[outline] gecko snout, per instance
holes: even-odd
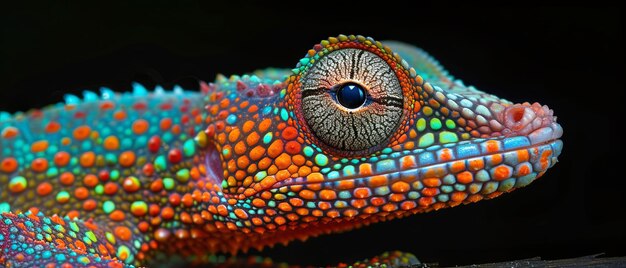
[[[563,131],[561,126],[556,122],[557,118],[552,110],[547,106],[536,103],[531,104],[525,101],[525,103],[512,105],[503,110],[500,119],[505,129],[501,132],[506,136],[528,136],[533,144],[539,142],[557,139],[561,137]]]

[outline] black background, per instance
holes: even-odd
[[[371,36],[378,40],[395,39],[418,45],[433,55],[456,77],[468,84],[515,102],[538,101],[553,108],[564,129],[564,150],[559,163],[542,178],[530,186],[494,200],[378,224],[342,234],[328,235],[265,250],[260,254],[291,263],[322,265],[367,258],[385,251],[397,249],[414,253],[423,261],[454,265],[510,260],[539,256],[549,259],[581,256],[604,252],[612,256],[626,256],[625,163],[621,144],[625,138],[617,129],[624,121],[624,103],[623,11],[618,8],[547,7],[539,8],[479,8],[415,7],[386,3],[370,7],[365,5],[341,7],[319,3],[289,11],[259,3],[243,3],[228,7],[209,3],[191,2],[169,5],[152,3],[86,7],[59,1],[55,4],[41,3],[35,7],[0,8],[0,110],[20,111],[60,101],[65,93],[81,94],[82,90],[106,85],[118,91],[130,90],[130,81],[140,81],[152,87],[157,83],[171,87],[175,82],[193,88],[195,79],[212,81],[217,73],[239,74],[270,66],[292,68],[306,51],[322,39],[342,33]]]

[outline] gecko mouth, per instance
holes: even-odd
[[[560,138],[563,132],[561,126],[555,122],[547,126],[536,130],[526,136],[506,137],[502,136],[488,139],[476,139],[443,146],[439,145],[423,149],[418,149],[384,159],[372,159],[373,164],[363,164],[351,169],[334,170],[327,173],[322,180],[305,177],[289,178],[275,183],[267,188],[274,189],[292,186],[304,186],[314,184],[321,184],[321,189],[338,189],[343,182],[349,181],[356,187],[365,187],[372,188],[389,185],[397,181],[412,183],[430,178],[437,178],[442,181],[467,182],[471,176],[473,181],[502,181],[513,178],[515,186],[523,186],[542,174],[556,163],[562,149],[562,142]]]

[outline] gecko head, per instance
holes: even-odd
[[[245,219],[257,217],[263,225],[251,223],[252,229],[283,230],[305,229],[313,223],[321,223],[332,231],[367,223],[492,198],[528,184],[545,173],[555,163],[562,147],[561,136],[562,130],[550,108],[537,104],[515,104],[451,80],[432,58],[415,49],[397,43],[392,48],[370,38],[341,35],[316,44],[281,83],[274,83],[277,93],[259,97],[225,93],[218,97],[215,92],[207,107],[216,115],[208,132],[220,155],[222,170],[221,190],[224,195],[239,200],[246,200]],[[406,62],[403,56],[423,60]],[[324,232],[324,228],[316,225],[317,232]],[[231,81],[233,93],[237,82]],[[231,99],[225,106],[224,99]],[[229,90],[225,82],[222,87]]]

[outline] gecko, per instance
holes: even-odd
[[[192,263],[215,263],[221,260],[216,254],[235,254],[300,239],[361,228],[366,225],[494,198],[532,183],[556,163],[562,149],[562,130],[551,109],[538,103],[514,103],[479,90],[452,77],[433,57],[415,46],[395,41],[380,42],[360,35],[339,35],[316,43],[292,69],[262,69],[249,74],[217,77],[213,83],[199,82],[199,90],[185,90],[178,85],[169,91],[158,85],[154,90],[134,82],[132,92],[118,93],[103,87],[100,94],[85,90],[83,98],[66,94],[64,102],[26,112],[0,113],[0,264],[9,267],[103,267],[166,266],[176,260]],[[417,261],[411,254],[392,252],[357,264],[404,264]]]

